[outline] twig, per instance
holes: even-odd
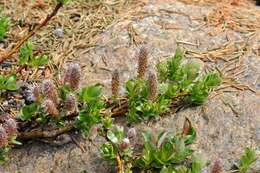
[[[116,158],[118,169],[118,173],[123,173],[124,172],[123,169],[123,165],[121,159],[119,155],[117,155]]]
[[[179,44],[184,44],[193,46],[197,46],[198,48],[199,44],[197,43],[193,43],[185,41],[180,40],[176,40],[176,43]]]
[[[48,15],[47,16],[44,21],[33,30],[30,32],[19,41],[13,49],[6,53],[4,53],[4,55],[0,57],[0,64],[4,62],[5,60],[10,58],[13,54],[17,52],[20,47],[30,38],[35,35],[37,31],[39,31],[42,27],[46,26],[49,21],[57,14],[59,10],[63,5],[62,3],[58,3],[51,13]]]
[[[71,124],[69,124],[62,128],[53,130],[51,131],[45,131],[41,129],[31,131],[27,132],[22,132],[18,134],[18,138],[23,140],[27,140],[35,138],[50,138],[58,136],[60,134],[62,134],[68,132],[74,128],[74,126],[72,122]]]

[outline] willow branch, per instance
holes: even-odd
[[[20,132],[18,135],[18,139],[27,140],[35,138],[50,138],[55,137],[61,134],[71,131],[74,127],[74,121],[73,123],[67,124],[65,127],[49,131],[47,130],[40,129],[34,130],[27,132]]]
[[[12,55],[17,52],[20,47],[27,41],[28,41],[28,39],[35,35],[37,32],[38,31],[42,28],[47,25],[50,20],[57,14],[59,10],[63,5],[62,3],[58,3],[51,13],[48,15],[47,16],[43,22],[36,27],[25,36],[17,43],[15,47],[10,50],[9,52],[5,53],[2,55],[0,55],[0,64],[4,62],[7,59],[11,58]]]
[[[74,129],[75,118],[78,114],[76,113],[72,113],[74,114],[69,115],[66,120],[70,119],[68,120],[72,121],[64,127],[59,129],[47,130],[37,128],[33,128],[29,131],[25,132],[21,132],[18,134],[18,138],[24,140],[29,140],[35,138],[50,138],[55,137],[61,134],[66,133]],[[124,97],[121,101],[122,104],[116,105],[111,109],[112,114],[110,115],[113,117],[125,116],[125,115],[128,111],[128,102],[127,102]],[[179,111],[182,107],[183,109],[183,105],[177,103],[179,102],[176,100],[178,97],[182,97],[187,95],[187,93],[182,93],[172,98],[172,105],[169,106],[170,109],[171,107],[171,113],[175,113]],[[20,127],[23,128],[27,126],[31,124],[28,123],[22,123],[21,122]],[[163,113],[161,114],[164,115],[167,113],[167,112]],[[106,114],[107,113],[104,113],[104,117]]]
[[[116,158],[118,170],[118,173],[123,173],[124,171],[123,170],[123,166],[122,161],[119,155],[117,155]]]

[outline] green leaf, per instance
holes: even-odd
[[[160,149],[157,149],[157,150],[154,154],[155,161],[157,166],[169,165],[171,163],[171,159],[172,159],[174,155],[173,148],[173,144],[170,142],[168,141],[166,142],[162,145]]]
[[[117,149],[113,147],[113,145],[109,143],[105,143],[103,144],[102,144],[100,149],[101,151],[101,153],[104,158],[112,163],[116,162],[115,161],[115,160],[117,153]]]
[[[160,81],[166,81],[167,79],[168,74],[167,63],[165,62],[159,62],[156,66],[158,74],[158,77]]]
[[[193,151],[194,150],[190,150],[192,149],[186,147],[185,144],[184,140],[182,139],[176,138],[174,142],[173,148],[174,148],[175,153],[173,157],[172,158],[172,162],[175,163],[179,163],[185,160],[187,157],[192,155]]]
[[[8,159],[6,155],[8,155],[6,154],[10,151],[10,147],[2,147],[4,148],[0,148],[0,165],[5,163]]]
[[[206,87],[207,86],[208,88],[212,88],[217,86],[221,84],[221,78],[219,74],[220,73],[209,73],[211,74],[207,74],[203,79],[203,81]]]
[[[11,144],[17,145],[21,145],[23,144],[15,139],[12,139],[11,142]]]
[[[23,45],[20,50],[19,59],[19,64],[22,65],[28,65],[28,63],[30,63],[33,58],[33,45],[31,41],[29,41]]]
[[[196,138],[196,132],[194,128],[193,127],[191,128],[190,129],[188,133],[185,137],[184,139],[184,143],[187,145],[192,144]]]
[[[19,118],[23,121],[31,119],[38,109],[38,105],[35,103],[30,104],[32,105],[26,105],[22,108]]]
[[[145,142],[147,143],[152,141],[152,137],[151,133],[146,131],[147,132],[142,133],[142,135],[144,139]]]
[[[31,67],[35,67],[42,66],[46,65],[49,61],[49,57],[47,55],[43,55],[41,56],[37,56],[33,58],[31,63],[30,64]]]
[[[66,85],[59,87],[59,95],[62,100],[65,101],[66,97],[71,91],[70,87]]]
[[[81,110],[78,117],[77,118],[76,124],[77,128],[82,130],[86,136],[87,135],[89,134],[89,131],[92,126],[101,122],[100,109],[98,109],[98,108],[92,111],[91,108],[86,108]]]
[[[169,80],[174,81],[179,81],[181,76],[180,75],[181,62],[183,58],[184,54],[184,51],[179,48],[177,48],[175,53],[174,57],[170,58],[171,59],[167,61],[168,77]]]
[[[16,79],[17,79],[16,75],[9,75],[11,76],[7,77],[7,79],[5,83],[5,89],[8,90],[12,91],[17,90]]]
[[[189,86],[198,78],[200,69],[200,65],[197,61],[193,60],[190,60],[190,62],[186,63],[181,69],[182,80],[181,79],[180,84],[183,89],[187,89],[191,87]],[[180,76],[179,78],[181,78]]]
[[[17,85],[16,84],[16,75],[12,75],[6,76],[0,75],[0,90],[8,90],[13,91],[18,89]]]
[[[167,132],[161,132],[158,136],[157,143],[157,147],[160,148],[161,146],[165,141],[168,137],[169,133]]]
[[[109,130],[107,133],[107,137],[110,141],[114,143],[118,143],[119,141],[119,140],[113,132]]]
[[[140,168],[149,168],[153,165],[150,165],[153,163],[154,159],[153,154],[155,151],[155,150],[154,146],[150,143],[146,143],[145,142],[144,147],[141,157],[140,157],[135,161],[135,165]]]
[[[192,156],[192,164],[191,173],[201,173],[202,169],[206,164],[206,162],[202,156],[203,155],[195,154]]]
[[[5,36],[7,31],[10,24],[10,22],[9,18],[5,17],[1,17],[0,20],[0,41],[2,41],[3,40]]]
[[[184,68],[185,74],[187,79],[192,81],[194,80],[198,77],[200,68],[201,68],[201,64],[200,64],[196,61],[195,60],[191,60],[191,61],[184,65],[183,70]]]
[[[95,86],[90,86],[83,88],[82,89],[80,92],[80,96],[81,100],[85,101],[86,102],[94,102],[100,98],[102,90],[102,87],[99,85],[93,85]]]
[[[33,43],[30,41],[28,41],[28,42],[24,44],[20,50],[19,59],[19,64],[22,65],[32,67],[37,67],[42,66],[47,64],[49,60],[49,57],[47,55],[35,56],[33,54]]]
[[[82,88],[79,94],[79,97],[82,102],[83,100],[83,104],[80,112],[78,118],[77,116],[76,126],[80,129],[86,134],[84,135],[88,135],[89,133],[90,128],[94,125],[102,122],[102,120],[100,112],[103,107],[104,109],[104,104],[100,97],[101,97],[101,93],[102,89],[100,85],[93,85],[95,86],[90,86]]]
[[[113,130],[114,133],[118,140],[122,140],[124,137],[124,130],[123,126],[116,126],[118,125],[114,126],[112,130]]]
[[[209,93],[208,89],[205,86],[203,82],[204,81],[200,81],[196,83],[191,89],[190,94],[187,99],[190,104],[196,105],[200,105],[204,103],[208,97]]]
[[[241,156],[240,161],[238,167],[240,173],[246,173],[249,169],[251,166],[257,159],[256,155],[255,150],[248,148],[247,147],[243,155]]]
[[[161,173],[177,173],[175,169],[171,167],[163,167],[160,172]]]

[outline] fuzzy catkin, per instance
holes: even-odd
[[[136,129],[134,128],[130,128],[127,133],[127,137],[130,139],[135,139],[137,135]]]
[[[118,70],[114,70],[113,75],[112,73],[111,88],[113,97],[117,98],[115,97],[117,97],[119,93],[119,89],[120,81],[119,81],[120,79]]]
[[[45,80],[44,82],[43,80],[42,89],[43,93],[47,99],[51,100],[55,105],[56,107],[59,103],[59,98],[57,89],[53,81],[51,80]]]
[[[59,112],[55,104],[54,104],[52,100],[48,99],[43,102],[43,107],[46,113],[49,113],[47,114],[54,116],[52,117],[57,117],[59,116]]]
[[[9,114],[3,114],[5,115],[1,115],[0,118],[0,123],[4,123],[5,122],[9,119],[12,118]]]
[[[149,74],[148,81],[148,100],[153,101],[156,99],[157,95],[157,77],[155,73],[154,72],[150,72]]]
[[[148,62],[148,52],[146,48],[145,47],[141,47],[138,54],[138,77],[140,78],[144,78],[145,76],[146,70],[147,72]]]
[[[221,173],[222,169],[221,166],[220,161],[215,161],[211,170],[211,173]]]
[[[5,147],[7,144],[8,146],[8,135],[5,129],[1,124],[0,126],[0,148]]]
[[[67,111],[71,112],[75,112],[77,109],[77,103],[75,95],[71,94],[69,94],[66,98],[64,103],[64,107]]]
[[[41,98],[41,90],[39,86],[38,85],[34,85],[36,86],[33,86],[32,90],[33,98],[36,102],[40,102]]]
[[[64,72],[62,82],[63,80],[63,84],[68,85],[72,88],[71,89],[75,90],[79,88],[80,83],[81,69],[79,65],[78,64],[70,63],[72,64],[68,64],[67,67],[66,67]]]
[[[71,71],[70,64],[66,65],[66,66],[63,73],[61,77],[62,83],[64,85],[69,85],[70,80],[71,76]]]
[[[6,131],[7,135],[8,133],[8,138],[10,139],[17,135],[17,124],[15,120],[12,118],[10,118],[3,123],[3,127]]]

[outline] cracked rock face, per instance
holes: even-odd
[[[216,28],[207,25],[197,18],[202,19],[210,13],[215,7],[214,5],[207,6],[192,4],[187,4],[172,0],[174,1],[150,1],[143,7],[140,13],[143,17],[137,16],[121,21],[112,26],[100,36],[96,48],[87,53],[81,50],[77,52],[78,61],[84,66],[83,71],[85,75],[84,83],[87,84],[99,82],[105,86],[105,94],[109,95],[110,81],[110,72],[117,68],[120,72],[121,80],[124,81],[136,74],[137,62],[135,57],[135,53],[138,48],[134,43],[144,43],[148,48],[150,52],[149,61],[149,68],[154,68],[155,63],[159,60],[164,59],[175,51],[177,42],[188,50],[192,50],[196,52],[204,52],[215,49],[221,52],[223,45],[230,43],[234,43],[236,48],[243,43],[247,43],[247,51],[239,56],[239,61],[243,66],[244,73],[237,79],[243,84],[247,85],[255,90],[231,88],[214,92],[204,106],[189,108],[181,111],[176,114],[166,116],[155,122],[145,123],[135,125],[139,132],[143,130],[149,130],[156,133],[162,130],[167,130],[177,132],[182,128],[185,117],[189,117],[197,131],[198,136],[196,142],[191,146],[199,152],[204,153],[209,161],[219,160],[225,170],[229,170],[232,165],[237,162],[246,147],[254,147],[260,154],[260,67],[259,48],[260,32],[251,32],[245,33],[237,31],[231,29],[227,29],[214,35],[208,34]],[[56,147],[45,144],[37,143],[28,143],[24,147],[13,150],[10,155],[11,160],[4,165],[0,166],[0,172],[7,173],[11,173],[18,171],[29,173],[45,173],[49,172],[58,173],[79,173],[84,170],[94,173],[114,172],[113,168],[111,167],[100,157],[97,146],[105,142],[101,139],[95,139],[96,147],[86,140],[78,138],[79,142],[87,152],[83,152],[73,143],[66,144]],[[218,66],[220,68],[228,64],[225,58],[236,54],[237,49],[233,49],[227,54],[219,54],[220,58],[215,61],[209,61],[217,56],[214,52],[207,57],[200,54],[187,54],[188,58],[194,58],[204,61],[205,69]],[[258,160],[252,171],[260,172],[259,160]],[[248,13],[246,6],[236,7],[243,13]],[[249,7],[255,10],[260,10],[251,3]],[[249,19],[254,20],[255,16],[249,15]],[[204,170],[207,172],[211,165]],[[135,34],[129,31],[129,27]]]

